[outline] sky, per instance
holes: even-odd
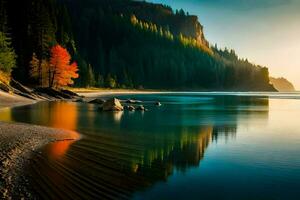
[[[236,50],[237,54],[242,58],[246,58],[253,63],[268,67],[271,76],[278,77],[285,77],[293,83],[297,90],[300,90],[300,0],[147,0],[148,2],[161,3],[171,6],[174,10],[182,8],[190,13],[199,17],[199,20],[204,27],[205,36],[211,44],[216,44],[222,48],[226,47]]]

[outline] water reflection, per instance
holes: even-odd
[[[4,108],[0,110],[0,121],[9,121],[7,122],[13,121],[12,118],[11,112],[11,108]]]
[[[214,137],[220,133],[211,126],[204,126],[197,129],[186,129],[176,138],[174,134],[170,134],[166,137],[158,138],[154,141],[137,137],[120,136],[116,137],[105,134],[87,135],[81,140],[73,144],[66,154],[59,156],[64,159],[58,159],[49,153],[48,148],[54,149],[51,143],[44,152],[44,156],[38,156],[33,159],[30,169],[31,175],[36,178],[32,180],[32,184],[39,196],[44,197],[50,195],[51,198],[56,199],[62,195],[69,194],[71,199],[76,197],[71,195],[75,192],[78,198],[95,198],[99,196],[109,198],[131,198],[134,192],[150,186],[158,181],[166,181],[169,176],[176,170],[185,171],[192,167],[197,167],[203,157],[206,150]],[[41,186],[48,187],[49,194],[40,188]],[[54,186],[59,184],[59,188]]]
[[[45,125],[56,128],[60,128],[68,130],[77,130],[78,118],[77,106],[75,103],[65,102],[42,102],[29,106],[19,107],[11,109],[11,117],[13,121],[24,122],[33,122],[36,124]]]
[[[161,100],[163,107],[155,107],[150,103],[145,105],[151,111],[144,113],[119,112],[115,113],[99,113],[97,106],[64,102],[41,103],[31,106],[13,109],[10,116],[14,121],[29,122],[77,131],[85,136],[77,142],[71,141],[65,141],[49,144],[44,150],[42,155],[38,155],[32,160],[28,170],[32,187],[39,197],[57,199],[63,196],[67,199],[73,199],[84,198],[93,199],[101,197],[109,199],[122,198],[131,198],[135,192],[146,188],[160,181],[167,181],[168,177],[176,171],[185,172],[194,167],[198,167],[207,149],[211,143],[224,139],[226,141],[236,139],[237,124],[249,123],[249,119],[259,119],[262,123],[267,122],[269,101],[265,98],[237,97],[213,97],[183,96],[170,95],[156,96],[147,95],[135,97],[146,101]],[[124,100],[130,96],[123,96]]]

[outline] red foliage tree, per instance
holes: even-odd
[[[74,78],[78,78],[79,76],[77,72],[78,72],[78,67],[76,61],[71,64],[70,63],[71,57],[67,50],[61,46],[60,45],[56,45],[51,48],[51,52],[50,63],[48,73],[49,77],[49,87],[60,87],[68,85],[72,85],[74,83],[72,79]]]

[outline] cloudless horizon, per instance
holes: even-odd
[[[286,78],[293,83],[297,90],[300,90],[300,81],[299,77],[300,69],[300,14],[300,0],[254,0],[250,1],[244,0],[146,0],[149,2],[166,4],[171,6],[174,10],[181,8],[193,15],[197,15],[204,28],[205,35],[211,45],[216,43],[221,48],[227,47],[235,50],[241,58],[246,58],[253,63],[268,67],[272,77],[282,77]]]

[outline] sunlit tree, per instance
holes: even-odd
[[[59,45],[55,45],[51,50],[50,64],[48,74],[49,72],[49,87],[60,87],[68,85],[72,85],[74,83],[72,79],[77,78],[79,77],[78,72],[78,67],[76,61],[71,64],[70,63],[71,57],[67,50],[61,46]]]

